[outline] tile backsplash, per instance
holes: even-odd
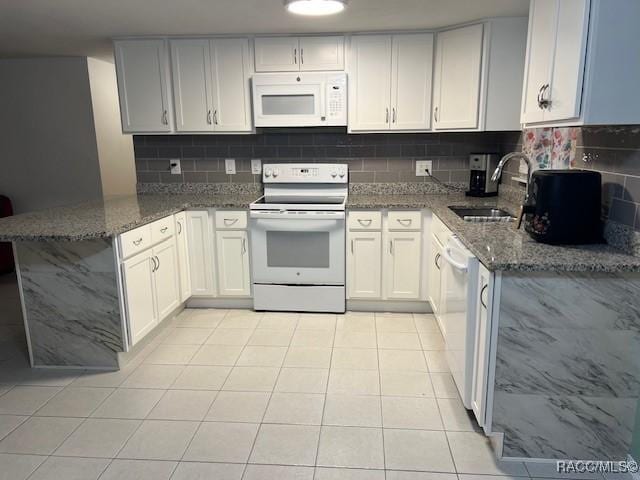
[[[138,183],[260,183],[260,176],[251,174],[250,162],[251,158],[260,158],[264,163],[289,162],[321,162],[348,163],[351,183],[428,182],[428,177],[416,177],[415,172],[415,160],[433,160],[434,176],[443,183],[468,183],[468,155],[473,152],[498,152],[506,142],[504,132],[384,134],[347,135],[344,129],[314,128],[269,130],[250,135],[135,135],[134,142]],[[183,171],[182,175],[170,175],[168,161],[180,157]],[[237,174],[228,176],[224,170],[224,158],[235,158]]]
[[[541,168],[578,168],[598,171],[602,174],[603,190],[603,217],[630,229],[640,232],[640,126],[606,126],[602,127],[580,127],[556,129],[536,129],[526,130],[519,134],[506,137],[509,143],[502,145],[502,151],[513,151],[521,149],[529,154]],[[510,178],[518,174],[518,164],[512,164],[507,167],[506,183],[512,186],[519,185]]]

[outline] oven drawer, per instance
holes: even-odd
[[[422,213],[419,211],[392,211],[388,213],[388,229],[391,231],[412,231],[421,230],[422,218]]]
[[[349,212],[347,225],[349,230],[381,230],[382,222],[382,213],[378,211],[353,211]]]
[[[230,229],[247,229],[247,211],[228,211],[222,210],[215,212],[215,226],[217,230]]]

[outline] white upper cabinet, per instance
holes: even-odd
[[[171,123],[172,115],[169,94],[170,85],[166,39],[146,39],[144,40],[128,40],[116,41],[114,45],[123,133],[148,132],[169,132],[173,129]]]
[[[431,81],[432,75],[433,34],[385,35],[374,35],[354,36],[351,41],[350,64],[350,94],[349,127],[350,131],[410,130],[425,130],[430,128]]]
[[[391,130],[422,130],[430,128],[433,54],[433,34],[393,35],[391,107],[392,109]]]
[[[176,131],[192,132],[212,130],[212,80],[209,47],[209,39],[180,39],[170,41],[171,58],[175,112]]]
[[[572,119],[580,116],[585,53],[588,29],[588,0],[532,0],[530,11],[526,75],[523,91],[522,123],[531,123]]]
[[[640,82],[640,65],[637,47],[640,42],[640,30],[637,26],[637,20],[640,16],[640,3],[636,0],[616,0],[615,7],[603,0],[531,0],[525,76],[522,98],[521,121],[524,125],[547,126],[635,124],[640,123],[640,98],[637,94],[637,86]]]
[[[475,129],[479,127],[480,97],[483,43],[483,24],[478,24],[441,32],[437,34],[434,88],[434,126],[435,130],[452,129]]]
[[[317,37],[259,37],[255,39],[255,71],[260,72],[316,71],[344,70],[344,36],[319,36]]]
[[[250,103],[249,74],[250,67],[249,52],[249,43],[247,39],[179,39],[171,41],[171,52],[174,96],[176,115],[176,130],[183,132],[205,132],[209,131],[232,132],[252,131]]]
[[[344,36],[321,36],[319,37],[299,37],[300,65],[300,70],[305,71],[321,71],[344,70]]]
[[[211,60],[213,80],[213,103],[214,109],[212,121],[215,131],[228,132],[252,131],[252,125],[250,99],[250,72],[249,43],[248,39],[240,39],[217,39],[211,41]]]
[[[353,131],[360,130],[368,131],[383,130],[388,130],[390,125],[391,81],[391,65],[392,37],[388,35],[372,35],[368,36],[354,36],[351,41],[350,63],[349,120],[349,129]]]

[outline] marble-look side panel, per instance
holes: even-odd
[[[500,392],[495,395],[494,420],[494,430],[504,432],[503,456],[508,457],[543,458],[594,460],[625,460],[631,441],[637,400],[628,398],[602,398],[567,396],[548,396],[512,394]]]
[[[117,354],[124,350],[117,287],[117,275],[112,244],[108,238],[81,242],[30,242],[16,243],[34,366],[72,366],[117,368]]]
[[[505,434],[504,456],[569,459],[622,459],[629,452],[633,420],[640,390],[640,276],[622,273],[550,273],[503,273],[502,280],[496,361],[493,430]]]

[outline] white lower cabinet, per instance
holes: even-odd
[[[434,314],[438,315],[440,309],[441,297],[441,278],[442,246],[438,240],[434,235],[431,235],[430,250],[430,256],[428,264],[428,297],[432,307]]]
[[[421,253],[421,232],[388,232],[388,247],[385,251],[386,279],[386,298],[393,299],[418,300],[420,295]]]
[[[180,298],[181,302],[186,301],[191,295],[191,282],[189,261],[190,257],[187,233],[187,218],[185,212],[181,212],[175,215],[175,223],[176,241],[178,260],[180,287]]]
[[[347,263],[347,278],[348,276],[347,289],[349,298],[359,298],[363,299],[368,298],[380,298],[382,294],[381,287],[381,282],[382,268],[381,262],[382,232],[355,231],[349,233],[349,239]]]
[[[180,300],[178,262],[175,239],[170,238],[150,249],[136,255],[123,262],[123,276],[126,308],[131,347],[140,340],[181,304]]]
[[[126,310],[128,322],[129,338],[130,345],[134,345],[158,324],[158,318],[153,280],[155,265],[152,259],[152,251],[148,250],[133,257],[123,263],[122,269],[124,284]]]
[[[217,260],[218,286],[218,292],[220,296],[250,296],[250,268],[249,263],[248,240],[247,232],[243,230],[239,231],[233,230],[218,230],[216,234]]]
[[[482,265],[480,265],[478,278],[476,320],[476,329],[474,350],[472,391],[471,402],[472,409],[480,426],[485,428],[487,424],[487,412],[491,343],[492,325],[491,321],[493,312],[494,283],[492,274]]]
[[[208,210],[186,211],[187,229],[191,291],[193,296],[215,296],[213,253],[212,228]]]

